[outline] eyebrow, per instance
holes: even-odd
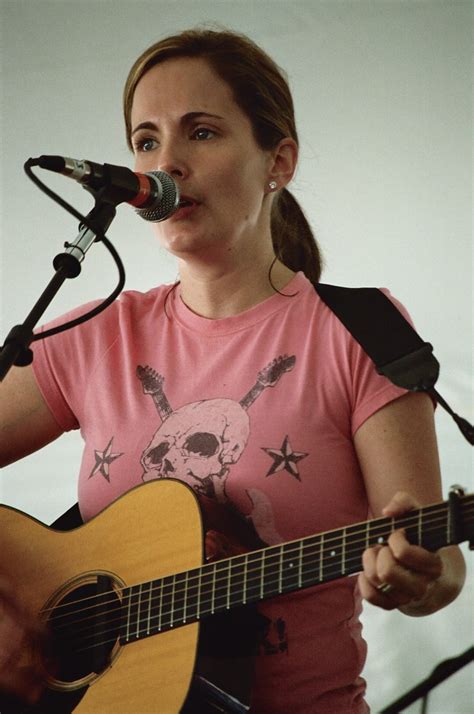
[[[181,119],[181,124],[186,124],[191,122],[197,118],[203,117],[206,118],[223,119],[223,117],[218,115],[207,113],[209,112],[198,111],[190,112],[184,115]],[[157,131],[160,129],[156,123],[150,121],[146,121],[139,124],[135,127],[131,133],[131,137],[138,131],[143,129],[147,129]]]

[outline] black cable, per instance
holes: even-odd
[[[104,232],[99,228],[90,220],[71,205],[40,180],[32,171],[31,167],[38,165],[38,159],[34,159],[30,158],[25,162],[24,167],[25,172],[32,182],[44,193],[50,198],[78,220],[81,224],[93,232],[96,236],[96,240],[101,241],[111,254],[117,267],[119,275],[118,283],[112,293],[98,305],[82,315],[61,325],[55,327],[33,335],[32,341],[43,339],[67,330],[89,320],[107,308],[118,296],[123,289],[126,277],[123,263],[116,249],[106,236]]]
[[[116,287],[108,297],[104,299],[101,303],[82,315],[58,326],[33,335],[32,341],[37,341],[72,328],[92,318],[107,308],[118,296],[124,287],[125,281],[125,272],[123,264],[115,248],[104,234],[101,240],[112,255],[119,271],[119,280]]]
[[[29,179],[44,193],[55,202],[76,218],[79,222],[92,231],[96,235],[99,240],[103,240],[104,236],[103,232],[95,226],[94,226],[92,222],[50,188],[43,182],[32,172],[31,167],[39,165],[39,159],[29,158],[24,165],[24,170]]]

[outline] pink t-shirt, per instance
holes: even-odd
[[[359,426],[378,409],[405,392],[377,374],[372,363],[332,312],[325,306],[306,277],[299,272],[284,290],[290,297],[277,294],[237,316],[212,321],[194,314],[181,302],[179,286],[169,294],[169,285],[144,293],[126,291],[109,309],[86,324],[34,344],[34,370],[40,388],[55,418],[64,430],[80,428],[85,444],[79,476],[79,504],[85,521],[129,489],[149,479],[170,477],[184,481],[196,491],[232,505],[251,523],[263,542],[271,545],[368,519],[368,503],[352,439]],[[347,578],[264,602],[259,608],[270,622],[260,644],[252,710],[255,714],[303,714],[368,711],[363,698],[366,683],[360,678],[366,651],[358,618],[361,605],[355,578]]]

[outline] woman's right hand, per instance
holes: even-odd
[[[36,703],[39,699],[44,688],[47,673],[45,664],[46,660],[46,633],[36,622],[30,613],[22,607],[12,584],[6,577],[0,574],[0,693],[15,696],[30,704]]]

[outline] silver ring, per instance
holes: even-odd
[[[387,595],[394,589],[392,585],[387,583],[381,583],[377,588],[378,591],[384,593],[382,594]]]

